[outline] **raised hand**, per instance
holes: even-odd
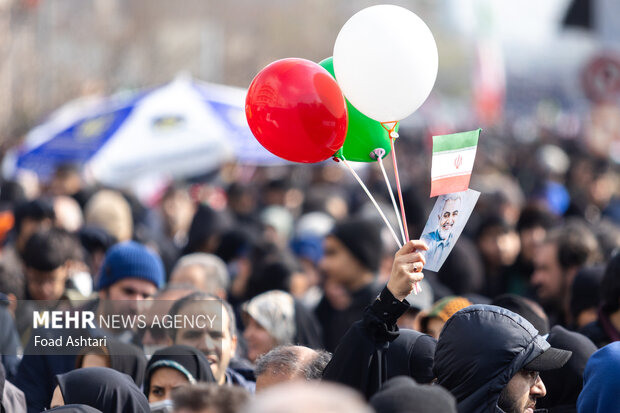
[[[400,250],[396,252],[390,277],[387,284],[388,289],[396,299],[402,301],[413,291],[415,283],[421,281],[424,277],[422,270],[426,261],[424,255],[421,251],[425,251],[429,248],[423,241],[417,240],[411,240],[404,245]]]

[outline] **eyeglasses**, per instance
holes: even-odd
[[[520,370],[520,374],[524,375],[530,382],[530,387],[535,385],[540,379],[540,374],[538,371],[524,370]]]

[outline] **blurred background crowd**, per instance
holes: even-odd
[[[185,73],[177,82],[218,83],[245,89],[259,69],[277,59],[297,55],[317,62],[328,56],[338,30],[352,13],[375,2],[315,1],[186,1],[180,4],[161,1],[1,0],[0,5],[0,143],[4,158],[0,197],[0,292],[18,337],[4,355],[28,347],[29,320],[19,320],[19,300],[87,300],[97,298],[139,300],[153,297],[173,302],[177,315],[193,302],[215,296],[229,304],[229,353],[204,351],[213,371],[206,371],[199,351],[189,368],[192,377],[211,376],[196,380],[236,384],[251,391],[269,382],[269,359],[259,358],[280,345],[296,343],[314,349],[304,377],[318,378],[343,335],[387,282],[397,248],[363,191],[340,163],[330,160],[313,165],[278,162],[265,153],[243,156],[248,132],[227,123],[226,112],[211,108],[212,131],[186,128],[195,109],[149,111],[152,129],[128,129],[111,150],[105,144],[132,119],[131,109],[152,90]],[[426,271],[421,294],[409,297],[410,308],[399,320],[398,325],[438,337],[443,324],[458,310],[472,304],[495,304],[530,313],[542,335],[555,325],[585,334],[598,348],[620,339],[620,9],[615,1],[494,2],[481,0],[395,1],[421,15],[434,33],[439,51],[439,78],[431,96],[418,112],[401,123],[397,148],[409,237],[418,240],[434,201],[430,196],[431,136],[483,127],[470,187],[482,195],[460,239],[439,273]],[[201,159],[191,157],[192,145],[165,161],[175,168],[157,168],[163,157],[140,158],[140,166],[113,177],[102,174],[113,162],[87,166],[93,155],[107,149],[106,160],[125,157],[124,147],[139,153],[167,138],[182,147],[181,135],[210,140],[215,129],[218,141],[232,141],[232,154],[214,145]],[[42,367],[43,360],[28,358],[28,367],[19,366],[19,357],[3,357],[6,376],[24,390],[31,412],[50,406],[55,375],[76,367],[75,357],[60,367]],[[191,337],[153,331],[143,337],[117,338],[143,348],[149,356],[167,346],[184,344],[201,349]],[[355,167],[396,228],[389,196],[378,165],[360,164]],[[113,267],[135,253],[140,265],[154,266],[151,278],[126,286]],[[160,398],[150,396],[154,372],[143,361],[133,378],[152,402],[170,397],[162,384]],[[218,89],[218,98],[243,115],[243,89]],[[219,394],[223,405],[244,404],[246,394]],[[110,368],[114,350],[101,350]],[[290,358],[300,360],[299,348],[288,349]],[[204,94],[196,105],[212,105]],[[131,138],[147,146],[135,148]]]

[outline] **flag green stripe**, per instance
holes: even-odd
[[[480,128],[476,130],[446,135],[433,136],[433,153],[467,148],[477,146],[479,135],[482,129]]]

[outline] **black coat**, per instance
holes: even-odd
[[[395,323],[398,318],[409,306],[407,302],[397,301],[385,287],[380,298],[365,310],[362,320],[355,322],[343,337],[323,375],[324,380],[334,381],[354,388],[369,398],[378,391],[387,379],[400,375],[410,376],[420,383],[429,383],[433,378],[432,367],[434,350],[436,341],[431,337],[412,330],[399,330]]]
[[[316,317],[321,325],[323,332],[323,343],[327,351],[334,352],[340,341],[349,328],[357,321],[361,319],[364,313],[364,309],[371,304],[382,288],[373,283],[365,286],[352,294],[351,303],[347,309],[339,310],[333,308],[326,297],[321,300],[315,310]]]

